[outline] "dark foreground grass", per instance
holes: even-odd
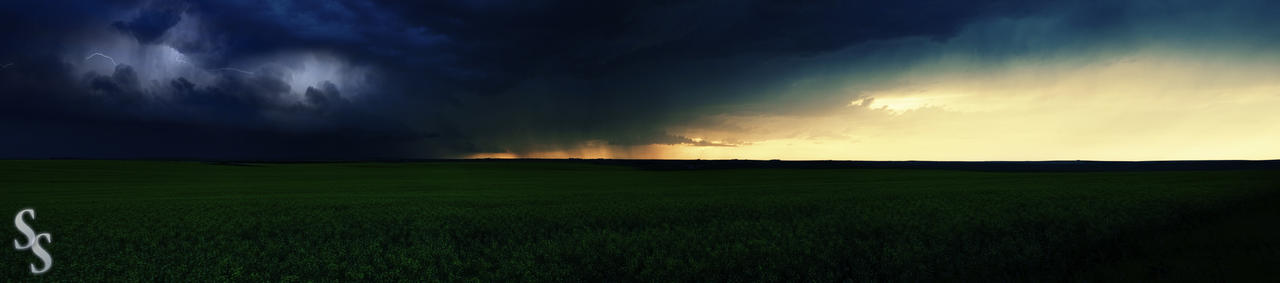
[[[6,280],[91,281],[110,280],[211,281],[234,280],[265,281],[704,281],[982,280],[1216,280],[1280,278],[1274,268],[1280,261],[1280,209],[1280,171],[1214,171],[1025,173],[868,169],[761,169],[653,171],[570,162],[499,162],[260,164],[234,166],[184,162],[69,161],[0,161],[0,211],[5,219],[25,206],[37,209],[32,228],[53,234],[53,243],[45,245],[56,260],[49,274],[31,276],[26,265],[39,262],[29,251],[0,252],[0,276]],[[23,238],[10,224],[2,224],[8,238]]]

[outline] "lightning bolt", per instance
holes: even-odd
[[[232,71],[241,73],[249,75],[254,75],[254,73],[252,72],[247,71],[239,69],[233,68],[219,68],[218,70],[228,71]]]
[[[99,56],[107,59],[110,60],[113,65],[118,65],[118,64],[113,58],[108,56],[101,53],[96,53],[96,52],[86,57],[84,60],[87,61],[97,56]]]

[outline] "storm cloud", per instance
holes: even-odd
[[[710,141],[687,134],[690,128],[751,132],[718,116],[805,116],[847,105],[851,100],[886,101],[866,94],[904,81],[888,74],[910,73],[909,66],[945,61],[946,54],[962,54],[977,71],[1029,56],[1105,53],[1143,44],[1214,48],[1226,45],[1245,47],[1275,43],[1277,19],[1266,13],[1280,7],[1268,1],[824,1],[249,1],[52,1],[18,1],[0,8],[0,63],[14,62],[0,72],[0,157],[279,159],[449,158],[478,154],[571,151],[586,145],[625,147],[656,145],[732,147],[775,135],[759,133]],[[113,59],[86,58],[96,52]]]

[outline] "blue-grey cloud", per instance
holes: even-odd
[[[132,18],[126,21],[116,21],[111,25],[122,32],[132,35],[140,42],[145,43],[150,43],[154,42],[170,28],[177,24],[181,19],[182,7],[164,7],[154,3],[152,5],[142,9]]]

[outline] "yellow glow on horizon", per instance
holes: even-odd
[[[1280,159],[1280,56],[1235,59],[1167,53],[1156,50],[1099,59],[1053,64],[1037,61],[1013,62],[989,72],[955,72],[943,66],[923,66],[901,75],[930,83],[891,85],[878,89],[848,94],[849,104],[818,108],[803,114],[727,114],[708,116],[702,121],[668,129],[671,135],[691,137],[694,143],[624,147],[601,144],[585,145],[578,149],[529,154],[523,156],[598,158],[724,159],[843,160],[1111,160]]]
[[[751,141],[749,145],[728,148],[681,145],[666,147],[662,158],[856,160],[1078,160],[1267,159],[1280,158],[1280,91],[1280,67],[1263,57],[1247,63],[1178,57],[1154,52],[1099,64],[1070,67],[1048,65],[1014,66],[1003,72],[923,75],[936,82],[926,87],[910,86],[901,90],[890,89],[858,95],[848,106],[808,116],[724,116],[717,118],[730,127],[748,131],[725,132],[714,129],[685,128],[675,133]]]

